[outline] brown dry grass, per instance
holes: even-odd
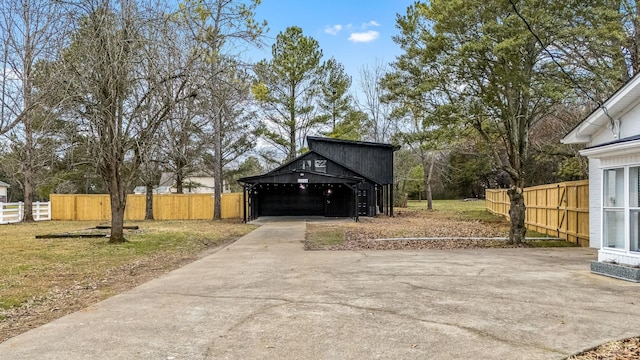
[[[108,244],[106,238],[88,239],[69,238],[57,239],[35,239],[35,235],[55,233],[97,232],[94,228],[99,222],[46,222],[0,225],[0,342],[18,334],[140,284],[198,258],[204,252],[236,239],[256,227],[229,221],[216,222],[210,221],[163,221],[159,222],[133,222],[126,225],[138,225],[141,230],[125,231],[129,242],[122,244]]]

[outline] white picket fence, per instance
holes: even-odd
[[[0,224],[15,223],[23,221],[24,209],[24,202],[8,203],[4,203],[0,202]],[[51,220],[50,202],[34,202],[32,205],[32,212],[35,221]]]

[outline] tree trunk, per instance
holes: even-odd
[[[221,200],[223,179],[222,178],[222,137],[221,133],[222,117],[222,110],[215,119],[215,126],[214,133],[215,138],[214,151],[214,213],[213,220],[221,220]]]
[[[26,167],[24,173],[25,178],[23,183],[24,197],[24,204],[23,217],[22,221],[27,222],[34,222],[33,211],[33,186],[32,182],[33,174],[30,167]]]
[[[297,150],[296,141],[297,141],[296,136],[295,101],[296,95],[294,86],[291,86],[290,91],[290,102],[289,107],[290,125],[289,130],[290,142],[289,147],[290,145],[289,154],[287,160],[290,160],[295,158],[297,154]]]
[[[525,220],[526,208],[524,203],[523,188],[515,185],[513,185],[508,189],[507,193],[510,199],[510,208],[509,212],[511,223],[509,235],[509,243],[517,246],[524,242],[526,233]]]
[[[23,222],[34,222],[33,213],[33,200],[34,196],[33,181],[34,176],[33,155],[34,148],[33,144],[32,113],[25,117],[24,121],[25,141],[25,150],[23,190],[24,190],[24,203]],[[25,101],[25,106],[30,106],[31,101]]]
[[[32,41],[31,32],[29,28],[30,24],[29,17],[25,15],[25,25],[28,29],[26,34],[25,43],[27,46],[25,47],[23,75],[23,104],[24,108],[27,113],[23,121],[24,125],[25,145],[24,179],[24,203],[23,222],[34,222],[32,205],[33,203],[33,184],[34,170],[33,153],[34,149],[33,140],[33,130],[32,125],[34,113],[30,108],[33,104],[32,77],[31,79],[33,58],[32,47]]]
[[[428,208],[429,210],[433,210],[432,197],[432,193],[431,184],[433,172],[433,168],[435,160],[435,156],[434,158],[432,155],[428,173],[426,192],[427,190],[427,196]]]
[[[146,205],[145,220],[154,220],[153,211],[153,186],[151,185],[147,185],[146,188]]]
[[[427,210],[433,210],[432,194],[431,187],[431,183],[433,171],[434,161],[435,163],[435,157],[430,154],[422,155],[423,163],[424,179],[425,185],[425,189],[427,200]],[[427,159],[432,160],[427,165]]]
[[[176,171],[175,175],[176,185],[176,193],[178,194],[182,194],[184,193],[183,188],[183,173],[182,168],[183,167],[179,166]]]
[[[122,243],[126,242],[123,232],[124,218],[124,214],[126,203],[126,193],[123,198],[121,192],[116,190],[110,193],[111,211],[111,233],[108,243]]]
[[[126,204],[126,194],[125,185],[120,177],[119,169],[109,164],[105,172],[108,174],[108,180],[107,184],[109,189],[111,208],[111,233],[108,243],[122,243],[126,242],[123,232],[124,219],[124,215]]]

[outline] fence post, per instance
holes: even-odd
[[[3,222],[4,208],[4,203],[0,202],[0,224],[4,223]]]
[[[18,222],[22,222],[23,221],[24,211],[24,204],[23,202],[19,202],[18,205]]]

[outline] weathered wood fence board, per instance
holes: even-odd
[[[530,187],[524,189],[526,212],[525,224],[527,228],[538,232],[559,237],[585,247],[589,246],[589,205],[588,180],[576,181]],[[486,189],[486,206],[489,211],[509,218],[510,201],[506,189]]]
[[[90,220],[107,221],[111,219],[111,210],[109,194],[50,194],[52,220]],[[212,194],[161,194],[153,196],[153,206],[154,220],[188,220],[213,219],[214,202]],[[221,208],[223,219],[237,219],[242,218],[242,193],[222,194]],[[127,204],[125,210],[125,220],[144,220],[146,207],[146,199],[144,194],[129,194],[127,198]]]

